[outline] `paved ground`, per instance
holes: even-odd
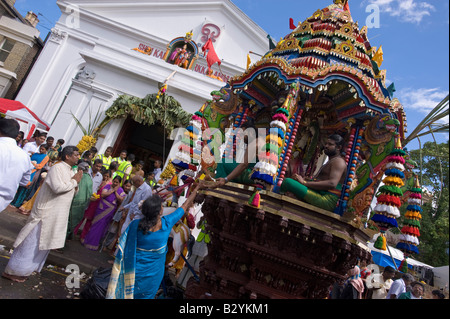
[[[47,259],[46,265],[41,273],[32,276],[24,283],[15,283],[9,280],[0,277],[0,299],[68,299],[77,298],[80,289],[72,288],[68,288],[66,284],[67,275],[70,275],[69,286],[75,276],[79,280],[81,289],[90,275],[98,268],[110,268],[112,265],[107,261],[114,260],[107,252],[92,251],[87,249],[77,240],[67,241],[62,252],[51,251]],[[0,275],[6,267],[10,255],[10,251],[17,236],[26,221],[28,217],[21,214],[10,208],[0,212]],[[71,272],[65,272],[68,270],[78,268],[80,276],[75,275]]]
[[[30,276],[26,282],[22,283],[17,283],[7,279],[0,277],[0,299],[75,299],[80,298],[79,296],[81,289],[85,284],[85,280],[80,280],[78,288],[68,288],[66,284],[67,275],[70,275],[64,272],[64,269],[51,265],[48,267],[44,268],[41,273]],[[0,266],[1,272],[5,268],[9,258],[9,255],[7,251],[0,251]]]
[[[0,277],[0,299],[73,299],[78,298],[85,284],[95,270],[99,268],[111,268],[114,258],[105,251],[101,252],[88,250],[77,240],[66,241],[66,244],[62,252],[51,251],[47,259],[46,264],[40,274],[33,274],[25,283],[16,283],[4,278]],[[0,214],[0,276],[7,264],[13,244],[18,234],[25,223],[28,217],[21,214],[16,210],[9,207]],[[75,280],[79,280],[79,288],[71,288],[67,287],[67,282],[72,286]],[[169,271],[169,275],[172,282],[176,282],[174,271]],[[74,274],[73,271],[74,267],[78,268],[79,272]],[[190,276],[189,272],[187,277],[183,276],[185,283]]]

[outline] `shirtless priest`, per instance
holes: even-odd
[[[328,157],[328,161],[320,170],[312,180],[307,180],[302,176],[295,174],[290,178],[285,179],[281,186],[281,192],[292,196],[292,193],[297,198],[310,204],[324,209],[330,211],[334,210],[339,199],[344,181],[347,167],[345,160],[341,157],[340,153],[344,144],[343,138],[340,135],[334,134],[329,136],[324,147],[324,152]]]

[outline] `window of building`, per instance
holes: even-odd
[[[14,46],[15,42],[12,40],[5,38],[0,44],[0,62],[5,62],[7,58],[12,50]]]

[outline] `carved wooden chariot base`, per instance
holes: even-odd
[[[186,286],[185,297],[189,299],[209,298],[220,299],[265,299],[269,298],[280,299],[319,299],[327,297],[330,287],[334,282],[345,280],[347,271],[360,260],[370,261],[371,257],[370,251],[365,246],[360,244],[369,241],[369,236],[352,221],[340,216],[288,197],[270,192],[261,191],[261,207],[257,209],[247,204],[249,198],[254,191],[253,187],[249,187],[233,183],[229,183],[221,189],[206,190],[196,198],[196,202],[203,203],[202,210],[208,222],[207,230],[210,232],[211,242],[208,246],[209,253],[200,264],[200,282],[191,279]]]

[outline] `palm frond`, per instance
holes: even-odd
[[[416,137],[420,137],[433,133],[449,133],[449,124],[439,124],[441,125],[436,125],[428,130],[416,135]]]
[[[72,116],[76,124],[81,130],[83,134],[84,135],[88,135],[87,132],[87,131],[84,127],[80,121],[72,112],[71,110],[70,113]]]
[[[92,120],[92,115],[90,110],[89,113],[89,122],[87,132],[88,130],[88,135],[92,135],[93,132],[97,126],[100,121],[101,115],[101,110],[99,107],[93,121]]]
[[[101,115],[102,115],[100,108],[99,108],[93,120],[92,119],[92,113],[90,108],[89,111],[89,121],[87,127],[87,128],[83,125],[79,119],[70,111],[70,113],[72,116],[76,124],[81,130],[84,136],[92,136],[98,125],[101,119]]]
[[[409,135],[403,142],[403,146],[405,146],[414,139],[419,137],[433,133],[443,133],[448,132],[448,124],[440,123],[436,123],[440,120],[449,115],[449,94],[443,100],[436,105],[433,109],[417,126]],[[431,129],[432,126],[436,126],[437,128]],[[423,132],[423,131],[428,128],[428,131]]]

